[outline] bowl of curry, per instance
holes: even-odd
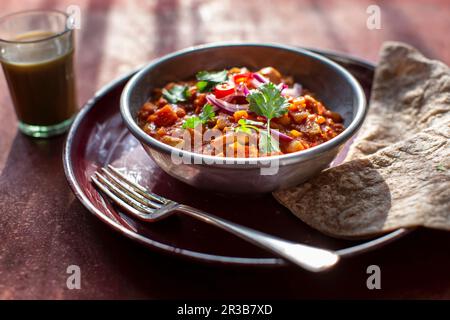
[[[195,187],[233,193],[264,193],[302,183],[328,166],[346,142],[356,133],[366,115],[366,102],[361,88],[356,79],[342,67],[320,55],[298,48],[272,44],[214,44],[186,49],[166,56],[147,65],[132,78],[124,89],[121,99],[121,114],[127,126],[153,160],[167,173]]]

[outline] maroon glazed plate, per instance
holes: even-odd
[[[134,73],[133,72],[114,81],[102,89],[85,105],[76,118],[68,134],[63,156],[65,173],[70,186],[77,197],[87,209],[107,225],[122,234],[152,249],[182,257],[204,262],[232,265],[275,266],[286,266],[288,262],[219,229],[183,215],[174,215],[165,220],[153,223],[146,223],[130,217],[105,201],[90,182],[90,176],[101,167],[112,164],[137,182],[147,187],[154,192],[172,200],[189,205],[234,222],[284,239],[337,251],[342,257],[354,255],[377,248],[407,234],[410,230],[400,229],[378,238],[364,241],[352,241],[335,239],[322,234],[303,223],[275,200],[270,194],[256,196],[220,194],[196,189],[181,182],[164,173],[147,155],[139,143],[131,134],[123,123],[119,112],[120,98],[124,86]],[[368,100],[374,72],[374,65],[351,57],[335,53],[312,50],[329,58],[342,65],[359,80]],[[352,141],[349,141],[332,165],[339,164],[343,159]]]

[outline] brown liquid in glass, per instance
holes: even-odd
[[[63,55],[43,61],[28,63],[18,63],[3,61],[2,65],[19,120],[28,125],[45,126],[54,125],[62,122],[72,117],[76,111],[75,80],[73,66],[73,48],[70,51]],[[15,40],[25,41],[29,41],[46,38],[55,34],[48,32],[34,32],[19,36]]]

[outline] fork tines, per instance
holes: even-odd
[[[147,220],[151,219],[151,215],[155,213],[159,209],[167,205],[170,201],[167,199],[148,191],[143,187],[128,178],[118,170],[109,164],[106,168],[102,168],[91,177],[93,183],[105,194],[113,201],[123,209],[141,219]]]

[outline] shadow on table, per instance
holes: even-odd
[[[450,234],[437,231],[421,230],[381,250],[350,259],[345,259],[333,270],[317,275],[294,267],[274,268],[234,267],[223,267],[192,262],[153,252],[146,248],[120,236],[103,225],[75,200],[72,204],[69,211],[73,218],[72,224],[78,224],[78,237],[74,241],[78,247],[89,248],[83,255],[81,267],[87,284],[81,292],[69,292],[65,298],[97,298],[120,299],[136,298],[163,299],[180,299],[184,298],[199,299],[234,299],[252,298],[256,299],[301,298],[412,298],[442,297],[450,285],[450,279],[446,276],[450,260],[450,255],[433,248],[450,240]],[[379,265],[382,273],[382,290],[368,290],[366,284],[368,278],[367,267],[374,264]]]
[[[66,205],[73,196],[67,186],[62,167],[62,160],[61,153],[64,142],[64,136],[46,140],[31,139],[18,132],[13,140],[3,166],[0,176],[0,238],[2,243],[0,249],[0,272],[2,276],[0,287],[0,297],[31,298],[48,295],[45,279],[51,278],[50,268],[54,245],[57,239],[53,236],[61,230],[61,220],[66,210]]]

